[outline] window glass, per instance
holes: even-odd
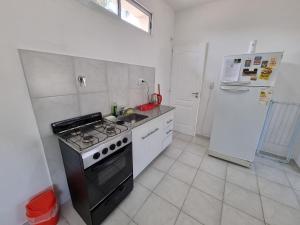
[[[118,15],[118,0],[94,0],[94,2],[95,2],[99,5],[108,10]]]
[[[131,24],[147,32],[150,32],[151,14],[152,13],[150,13],[144,9],[139,5],[133,1],[127,0],[121,0],[121,18]]]

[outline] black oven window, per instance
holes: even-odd
[[[132,155],[131,144],[126,146],[121,150],[99,162],[93,165],[85,170],[86,178],[86,182],[88,187],[90,208],[96,207],[95,206],[108,195],[114,191],[125,179],[132,175]]]

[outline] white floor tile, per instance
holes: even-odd
[[[248,173],[241,170],[236,169],[232,167],[228,166],[227,171],[227,181],[231,183],[235,184],[247,189],[255,192],[258,193],[258,189],[257,180],[256,176],[251,174],[252,173]]]
[[[292,207],[299,209],[299,204],[298,206],[297,198],[293,190],[290,188],[286,186],[272,182],[268,180],[261,178],[259,178],[259,187],[261,195],[262,195],[277,201]]]
[[[137,183],[135,183],[133,191],[132,191],[120,205],[119,208],[132,218],[134,217],[140,207],[142,206],[146,199],[151,193],[150,191],[141,185]]]
[[[115,209],[103,222],[101,225],[127,225],[130,221],[131,219],[124,213],[119,209]]]
[[[229,162],[228,167],[234,168],[232,169],[236,169],[247,173],[253,174],[251,175],[256,175],[255,166],[253,163],[250,168],[235,164],[231,163],[230,164]]]
[[[133,221],[132,221],[127,225],[138,225]]]
[[[222,220],[221,225],[263,225],[265,224],[261,221],[238,210],[226,204],[223,204]]]
[[[131,220],[129,224],[127,225],[138,225],[133,221]]]
[[[195,136],[194,138],[193,136],[192,143],[204,146],[204,147],[208,147],[209,145],[209,140],[210,142],[209,138],[201,136]]]
[[[179,132],[175,132],[177,133],[173,136],[176,138],[182,140],[186,142],[191,142],[193,138],[193,136],[187,135]]]
[[[175,137],[172,142],[171,147],[177,148],[183,150],[184,150],[188,143],[188,142],[185,141],[177,138]]]
[[[177,161],[173,165],[170,169],[168,173],[172,176],[175,177],[180,180],[189,184],[191,184],[193,180],[197,170],[194,168],[186,165]]]
[[[59,220],[58,224],[56,225],[68,225],[70,224],[66,221],[68,220],[65,220],[62,216]]]
[[[298,202],[300,203],[300,191],[296,190],[295,191],[295,192],[298,198]]]
[[[185,151],[192,152],[190,153],[196,154],[200,156],[202,156],[206,153],[207,149],[204,147],[200,145],[191,143],[190,144],[189,143],[185,149]]]
[[[267,224],[274,225],[299,225],[300,223],[300,215],[299,210],[294,209],[279,203],[268,198],[262,196],[262,201],[265,218]]]
[[[139,175],[136,180],[137,183],[141,184],[151,190],[153,190],[155,187],[161,180],[165,173],[162,172],[158,170],[151,167],[149,167]]]
[[[203,160],[201,165],[200,168],[201,169],[207,172],[220,178],[225,179],[226,174],[227,162],[224,161],[210,156],[206,156]]]
[[[164,153],[163,154],[171,158],[176,159],[178,158],[183,151],[182,149],[177,148],[170,146],[164,151]]]
[[[203,225],[200,223],[196,220],[183,212],[181,212],[179,216],[175,225]]]
[[[300,175],[300,169],[295,162],[291,160],[289,164],[282,164],[281,169],[282,169],[287,172],[289,173],[293,173],[297,175]]]
[[[73,207],[71,201],[70,201],[66,203],[61,207],[61,213],[70,225],[86,225],[86,224],[77,212]]]
[[[180,209],[183,204],[184,200],[187,194],[189,189],[189,185],[172,177],[168,175],[166,175],[154,190],[154,192],[162,198],[170,202],[175,205]]]
[[[295,190],[299,190],[300,192],[300,174],[298,175],[294,173],[287,173],[287,176],[292,186]]]
[[[260,197],[259,195],[253,192],[243,189],[238,186],[227,182],[226,184],[224,198],[224,202],[244,212],[257,218],[258,219],[263,220],[263,215]]]
[[[286,163],[281,163],[277,161],[269,159],[270,158],[266,158],[261,156],[256,156],[254,162],[255,165],[260,164],[266,165],[274,168],[283,169],[283,167],[285,164]]]
[[[198,155],[195,154],[187,151],[185,151],[179,156],[178,161],[179,161],[187,165],[197,168],[199,167],[202,159],[202,156]]]
[[[194,188],[191,188],[183,207],[183,211],[189,215],[196,219],[203,224],[208,225],[219,225],[220,221],[222,202],[214,198],[209,195],[202,192]]]
[[[193,181],[193,186],[207,193],[212,195],[218,199],[221,200],[223,200],[223,196],[224,192],[225,181],[222,179],[209,174],[203,171],[199,170],[196,175],[194,182]]]
[[[264,178],[277,183],[289,186],[289,182],[285,174],[285,172],[276,168],[271,167],[261,164],[257,164],[255,165],[256,169],[257,175]]]
[[[159,156],[152,164],[153,167],[157,169],[162,171],[167,172],[174,162],[175,160],[162,154],[162,155]]]
[[[179,213],[179,209],[178,209],[174,206],[166,201],[153,194],[147,199],[147,201],[146,202],[139,211],[135,217],[134,220],[137,224],[142,225],[172,225],[174,224],[178,214]]]

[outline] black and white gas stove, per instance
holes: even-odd
[[[133,188],[133,176],[131,132],[130,127],[120,121],[115,123],[104,119],[101,113],[95,113],[84,116],[74,118],[54,123],[51,125],[53,131],[58,137],[66,173],[72,201],[74,207],[88,225],[99,225],[120,202],[130,193]]]

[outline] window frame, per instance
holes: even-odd
[[[124,21],[129,24],[135,27],[140,30],[144,31],[146,33],[151,34],[152,32],[152,13],[146,8],[138,2],[135,0],[124,0],[126,1],[136,8],[141,11],[148,16],[149,20],[149,28],[148,26],[149,31],[148,32],[130,23],[125,20],[122,19],[122,17],[121,13],[122,7],[121,0],[118,0],[118,15],[122,21]]]
[[[148,31],[143,30],[142,28],[138,27],[123,19],[122,18],[122,5],[121,0],[117,0],[117,7],[118,9],[117,14],[110,10],[106,8],[101,5],[96,3],[96,1],[92,0],[88,0],[94,2],[97,6],[106,11],[110,13],[115,16],[119,17],[120,20],[129,24],[139,30],[151,35],[153,26],[152,27],[153,18],[153,14],[145,7],[137,1],[135,0],[124,0],[126,1],[134,7],[144,13],[149,19],[149,24]]]

